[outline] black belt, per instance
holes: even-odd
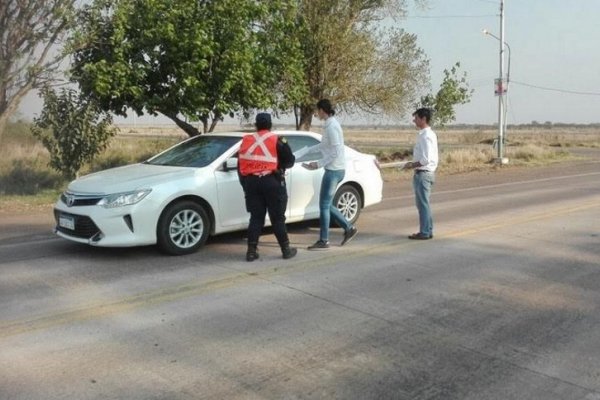
[[[271,176],[273,173],[273,171],[267,171],[269,172],[256,173],[248,175],[251,176],[260,178],[268,176]]]
[[[415,173],[424,173],[429,172],[429,173],[433,171],[425,170],[423,170],[415,169]]]

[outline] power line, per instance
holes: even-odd
[[[581,95],[600,96],[600,92],[586,92],[569,90],[554,88],[545,87],[521,82],[512,80],[509,82],[515,84],[534,88],[543,90],[554,91],[564,93],[574,94]]]
[[[496,17],[499,15],[497,14],[486,14],[484,15],[439,15],[435,16],[419,15],[411,15],[404,17],[408,19],[414,18],[427,19],[436,19],[457,18],[473,18],[492,17]]]

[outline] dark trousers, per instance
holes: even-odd
[[[268,213],[275,235],[280,246],[286,245],[289,241],[285,223],[285,215],[288,197],[284,179],[282,180],[281,180],[273,174],[261,177],[251,175],[244,178],[244,184],[246,200],[246,207],[250,214],[250,220],[248,230],[248,245],[257,245],[259,240],[260,235],[264,226],[266,213]]]

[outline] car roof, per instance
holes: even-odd
[[[274,132],[280,136],[293,136],[306,135],[320,137],[320,135],[314,132],[310,131],[285,130],[274,130]],[[254,133],[254,131],[249,131],[245,132],[239,131],[233,131],[229,132],[213,132],[207,133],[204,135],[215,136],[219,136],[238,137],[240,138],[248,134]]]

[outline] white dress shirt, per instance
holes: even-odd
[[[324,158],[318,160],[318,166],[330,170],[345,170],[345,157],[343,132],[341,126],[335,117],[331,116],[325,121],[324,127],[325,129],[321,143],[310,148],[310,150],[319,150]]]
[[[430,172],[434,172],[438,165],[438,150],[437,137],[434,131],[429,126],[419,131],[416,144],[413,149],[413,161],[422,164],[415,169],[419,170],[425,170]]]

